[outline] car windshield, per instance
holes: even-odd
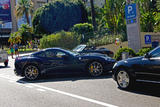
[[[71,51],[75,52],[79,52],[83,50],[85,50],[83,49],[87,46],[85,45],[79,45]]]
[[[155,57],[160,56],[160,47],[158,47],[149,52],[149,54],[153,57]]]

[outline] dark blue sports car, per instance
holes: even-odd
[[[36,52],[28,56],[25,56],[16,58],[15,63],[15,70],[14,70],[16,75],[23,76],[27,79],[30,80],[34,80],[41,76],[43,74],[64,74],[83,73],[87,73],[91,75],[92,76],[97,76],[101,75],[104,71],[111,71],[112,68],[115,62],[115,60],[105,55],[96,53],[84,54],[75,53],[70,51],[59,48],[49,48],[38,52]]]

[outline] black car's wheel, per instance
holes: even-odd
[[[120,70],[117,72],[116,79],[117,83],[120,88],[123,89],[127,90],[132,88],[135,84],[135,78],[133,76],[132,77],[130,73],[125,70]]]
[[[95,61],[91,63],[90,63],[88,67],[89,72],[91,76],[100,76],[103,72],[103,66],[100,62],[96,61]]]
[[[30,80],[34,80],[38,79],[38,78],[40,75],[38,67],[34,65],[29,65],[25,67],[24,71],[24,75],[26,79]]]
[[[8,65],[8,62],[4,62],[5,67],[9,66]]]

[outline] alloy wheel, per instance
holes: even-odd
[[[92,62],[89,66],[89,71],[92,76],[98,76],[102,74],[103,72],[103,67],[101,63],[94,61],[96,62]]]
[[[39,74],[39,71],[37,67],[35,66],[29,65],[31,66],[26,67],[25,70],[25,77],[30,80],[34,80],[38,78]]]
[[[125,71],[119,71],[117,75],[117,81],[120,87],[123,88],[127,88],[129,85],[130,80],[129,77],[128,73]]]

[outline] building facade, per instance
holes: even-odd
[[[0,45],[8,45],[8,38],[9,38],[11,33],[14,32],[16,32],[21,25],[22,24],[28,23],[27,22],[25,16],[21,17],[23,18],[18,19],[16,18],[15,13],[15,8],[18,1],[19,0],[10,0],[11,13],[11,17],[12,21],[10,22],[4,23],[0,23],[0,41],[4,41],[2,42],[0,42]],[[34,4],[34,11],[38,8],[42,6],[44,6],[42,5],[48,2],[52,0],[32,0],[32,1]],[[2,2],[5,0],[0,0]],[[31,21],[31,16],[30,18],[30,23]]]

